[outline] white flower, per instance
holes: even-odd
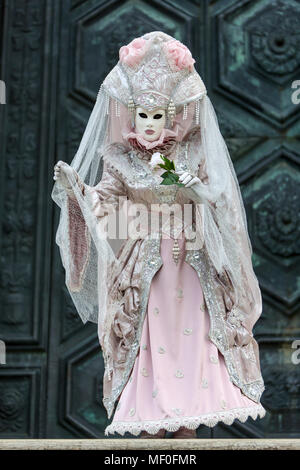
[[[152,156],[150,162],[149,160],[149,165],[153,171],[156,167],[161,168],[157,166],[160,165],[158,164],[164,163],[163,158],[162,160],[160,152],[155,152]]]

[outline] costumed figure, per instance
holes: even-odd
[[[70,166],[61,160],[56,164],[52,197],[61,209],[56,238],[66,275],[66,284],[81,319],[97,323],[99,340],[104,358],[103,403],[111,420],[104,434],[129,432],[134,435],[163,437],[166,431],[174,431],[174,437],[196,437],[196,429],[202,424],[212,427],[221,422],[231,425],[235,419],[245,422],[248,417],[263,417],[266,413],[259,400],[265,387],[260,368],[259,349],[252,330],[262,311],[262,297],[251,259],[252,249],[248,234],[246,216],[237,178],[212,105],[203,82],[193,65],[195,61],[187,47],[164,32],[152,32],[135,39],[119,50],[119,61],[102,83],[78,150]],[[161,215],[162,224],[149,224],[149,216],[158,220]]]

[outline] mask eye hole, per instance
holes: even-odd
[[[142,112],[138,114],[140,115],[139,116],[142,118],[147,118],[148,117],[147,114],[146,114]]]
[[[152,117],[155,119],[161,119],[163,115],[159,113],[157,114],[156,114]]]

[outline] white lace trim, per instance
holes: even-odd
[[[202,424],[211,427],[215,426],[220,421],[226,424],[231,425],[235,419],[245,422],[249,416],[255,420],[258,416],[262,418],[266,415],[266,411],[261,404],[257,404],[257,405],[245,408],[239,408],[205,414],[195,417],[180,417],[151,421],[116,421],[107,426],[105,430],[105,435],[112,434],[117,432],[123,436],[125,432],[129,432],[134,435],[137,435],[144,430],[151,434],[156,434],[161,429],[165,429],[166,431],[175,432],[182,426],[183,426],[189,429],[197,429]]]

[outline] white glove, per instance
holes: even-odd
[[[70,166],[66,163],[62,161],[58,161],[54,167],[54,174],[53,178],[55,181],[59,181],[65,188],[66,189],[70,191],[72,188],[69,182],[68,177],[69,176],[74,175],[76,179],[77,182],[77,178],[78,176],[75,170]]]
[[[193,176],[193,175],[186,171],[176,171],[177,174],[182,176],[179,177],[179,182],[180,182],[186,186],[184,187],[189,187],[197,183],[202,181],[196,176]]]

